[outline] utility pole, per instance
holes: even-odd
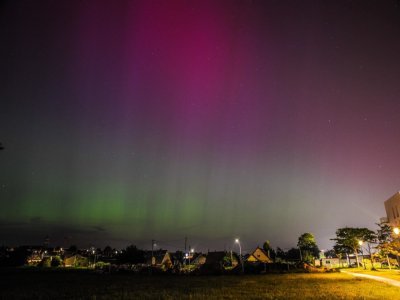
[[[185,255],[187,252],[187,237],[185,237],[185,245],[184,247],[185,251]]]
[[[184,252],[184,263],[186,266],[187,251],[187,238],[185,235],[185,239]]]
[[[190,260],[191,250],[191,246],[189,245],[188,259],[189,261],[189,271],[190,269]]]

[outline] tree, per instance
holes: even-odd
[[[270,242],[267,240],[266,240],[263,245],[263,249],[267,254],[269,258],[274,259],[275,259],[276,255],[275,251],[272,247],[271,249]]]
[[[60,256],[53,256],[51,260],[51,267],[58,267],[62,265],[62,260]]]
[[[301,259],[299,249],[295,248],[292,248],[288,250],[285,254],[285,258],[289,260],[297,260]]]
[[[78,249],[76,245],[71,245],[67,250],[73,254],[77,253],[78,251]]]
[[[347,254],[352,253],[356,256],[357,268],[360,264],[359,262],[358,255],[360,251],[360,241],[367,242],[369,246],[369,244],[373,242],[374,238],[374,232],[366,228],[354,228],[346,227],[337,229],[336,234],[336,238],[330,240],[335,241],[334,249],[336,253],[343,253]],[[369,251],[370,253],[370,246]]]
[[[299,248],[301,259],[306,262],[311,263],[314,261],[315,257],[318,257],[320,252],[315,240],[313,234],[309,233],[304,233],[298,238],[298,242],[297,245]]]
[[[145,253],[144,251],[139,249],[134,245],[130,245],[124,250],[122,252],[119,257],[120,261],[123,263],[129,263],[133,264],[144,263],[145,261]]]
[[[107,257],[111,257],[114,253],[112,248],[110,246],[106,246],[103,251],[103,255]]]
[[[281,259],[285,259],[285,254],[284,250],[279,247],[277,247],[276,252],[276,257]]]
[[[379,228],[377,231],[377,242],[378,244],[376,248],[378,249],[378,253],[380,256],[385,258],[388,264],[389,269],[391,269],[390,261],[389,258],[389,254],[391,254],[391,243],[393,242],[392,235],[392,227],[387,223],[378,223],[380,224],[376,224]]]
[[[330,258],[336,258],[337,256],[337,254],[334,249],[329,249],[331,250],[326,250],[324,253],[325,257]]]
[[[362,241],[366,243],[367,245],[367,251],[370,257],[372,267],[373,271],[375,269],[374,264],[374,259],[373,254],[371,250],[371,244],[376,244],[377,242],[377,236],[374,231],[370,230],[366,228],[362,228]]]

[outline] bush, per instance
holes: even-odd
[[[60,257],[58,256],[54,256],[53,258],[52,256],[51,263],[51,267],[58,267],[62,265],[62,261]]]
[[[40,263],[39,262],[38,267],[47,268],[51,267],[51,258],[49,257],[44,257]]]

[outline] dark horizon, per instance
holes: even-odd
[[[400,127],[400,9],[398,1],[117,1],[4,1],[0,6],[1,65],[0,118],[0,192],[0,242],[9,245],[41,243],[47,234],[55,244],[124,247],[132,243],[145,248],[153,238],[178,247],[186,235],[197,249],[231,249],[236,237],[240,237],[247,252],[268,239],[273,247],[289,248],[296,245],[298,237],[305,232],[313,233],[321,250],[331,248],[336,228],[347,226],[376,228],[375,224],[385,215],[383,202],[400,189],[399,131]]]

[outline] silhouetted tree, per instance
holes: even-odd
[[[325,257],[330,258],[336,258],[337,256],[337,254],[334,249],[331,249],[324,252]]]
[[[361,248],[360,241],[365,242],[369,244],[373,242],[374,232],[366,228],[354,228],[346,227],[337,229],[336,234],[336,238],[332,239],[335,243],[334,248],[337,253],[354,253],[356,257],[357,265],[359,268],[359,263],[358,254]]]
[[[288,250],[285,254],[285,258],[289,260],[300,260],[300,253],[299,249],[295,248],[292,248]]]
[[[377,242],[378,244],[376,248],[378,249],[378,255],[381,257],[385,258],[388,264],[389,269],[391,269],[389,254],[396,254],[398,253],[393,253],[393,244],[392,227],[387,223],[379,223],[381,224],[376,224],[379,228],[377,231]]]
[[[274,259],[275,259],[276,255],[276,253],[274,249],[270,246],[270,242],[267,240],[266,240],[263,245],[263,250],[267,253],[269,258]]]
[[[319,256],[319,249],[317,245],[314,237],[313,234],[309,233],[303,233],[298,239],[298,243],[297,245],[299,248],[301,259],[306,262],[310,263],[314,261],[314,258]]]
[[[103,255],[109,257],[113,255],[113,250],[110,246],[106,246],[103,251]]]
[[[60,256],[53,256],[51,260],[51,266],[54,267],[58,267],[62,265],[62,258],[61,260]]]
[[[130,245],[124,250],[123,250],[119,256],[119,259],[121,263],[129,263],[133,264],[144,263],[145,261],[145,253],[144,251],[139,249],[134,245]]]
[[[71,245],[68,249],[68,251],[74,254],[77,253],[78,249],[76,245]]]
[[[24,247],[18,247],[13,250],[15,251],[10,252],[10,257],[9,257],[7,265],[14,266],[21,266],[25,264],[26,264],[29,254],[28,250]]]

